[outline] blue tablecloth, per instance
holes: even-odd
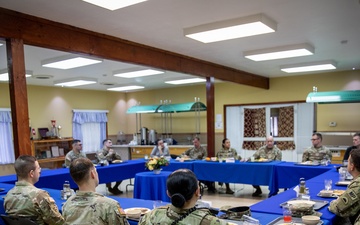
[[[321,166],[309,166],[297,165],[296,166],[294,162],[283,162],[285,163],[278,164],[275,166],[274,171],[274,178],[270,188],[269,189],[276,191],[276,193],[279,188],[289,188],[294,186],[298,184],[300,178],[305,178],[305,180],[312,178],[332,169],[335,165]]]
[[[178,169],[188,169],[193,171],[193,161],[190,161],[180,162],[176,160],[172,159],[171,158],[170,163],[168,166],[164,167],[163,168],[164,171],[174,171]]]
[[[107,166],[97,166],[97,171],[99,175],[99,183],[106,183],[123,180],[127,179],[134,178],[136,173],[145,171],[145,163],[143,159],[133,160],[125,161],[120,164],[111,164]],[[36,187],[41,188],[62,189],[64,181],[67,180],[69,181],[72,188],[76,188],[77,186],[73,181],[70,175],[68,168],[58,168],[60,169],[47,170],[43,170],[40,177],[39,181],[35,185]],[[18,180],[15,174],[11,175],[3,176],[0,177],[0,183],[8,183],[13,184]]]
[[[228,183],[240,183],[258,185],[265,185],[269,186],[271,196],[275,192],[271,189],[274,177],[274,166],[283,164],[281,161],[263,162],[241,162],[237,161],[234,163],[223,163],[208,161],[194,161],[194,172],[199,180],[218,181]]]
[[[166,202],[170,202],[170,198],[167,196],[167,192],[166,183],[167,177],[172,173],[169,171],[163,171],[162,170],[160,174],[155,174],[151,171],[152,172],[145,172],[137,173],[135,177],[134,190],[134,198],[149,200],[161,200]]]
[[[272,197],[257,203],[251,206],[251,210],[255,212],[270,213],[275,214],[282,215],[282,209],[279,205],[291,199],[296,198],[296,192],[292,188],[289,190]],[[332,188],[335,189],[347,189],[343,186],[336,186],[335,184],[338,180],[339,177],[337,172],[335,170],[331,170],[319,176],[306,181],[306,187],[308,187],[310,192],[311,199],[315,199],[327,201],[331,201],[335,199],[331,198],[324,198],[317,196],[320,191],[324,189],[324,179],[332,179],[333,183]],[[332,213],[328,210],[328,205],[317,211],[322,213],[321,219],[326,220],[331,222],[335,219],[336,215]]]

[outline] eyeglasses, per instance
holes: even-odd
[[[311,141],[313,141],[320,140],[318,138],[316,139],[311,139]]]

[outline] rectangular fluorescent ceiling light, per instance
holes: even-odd
[[[54,85],[57,86],[68,87],[72,87],[86,85],[97,83],[97,81],[96,79],[84,78],[73,78],[75,79],[63,80],[59,81],[55,81]]]
[[[6,70],[1,70],[0,73],[0,81],[9,81],[9,76],[7,70],[5,69]],[[26,77],[31,77],[32,75],[32,71],[26,71],[25,77],[28,78]]]
[[[332,70],[336,69],[336,63],[332,61],[325,61],[323,62],[318,62],[299,64],[290,65],[281,67],[281,70],[288,73],[307,72],[315,71]]]
[[[278,59],[296,57],[302,56],[313,55],[314,53],[314,49],[311,45],[307,44],[300,44],[296,45],[293,45],[271,48],[259,50],[247,51],[243,53],[244,57],[245,57],[254,61],[261,61]]]
[[[102,62],[102,60],[85,57],[76,56],[72,55],[67,55],[69,56],[63,56],[55,58],[42,61],[41,65],[44,67],[54,68],[59,69],[69,69],[90,65],[100,63]]]
[[[118,77],[127,78],[133,78],[138,77],[149,76],[159,74],[165,73],[162,71],[151,69],[141,69],[136,71],[131,70],[133,71],[124,70],[116,72],[116,70],[113,75]]]
[[[115,10],[126,7],[132,5],[137,4],[148,0],[82,0],[84,1],[109,10]]]
[[[134,85],[130,86],[126,86],[120,87],[109,88],[106,90],[113,91],[126,91],[133,90],[142,89],[145,87],[143,86],[139,86]]]
[[[222,21],[206,24],[201,25],[184,29],[184,36],[188,37],[204,43],[208,43],[251,36],[262,34],[275,32],[277,28],[276,22],[267,17],[263,14],[258,14],[249,16]]]
[[[169,81],[164,82],[166,83],[176,85],[185,84],[194,83],[205,82],[206,80],[207,79],[199,78],[192,78],[188,79],[177,80]]]

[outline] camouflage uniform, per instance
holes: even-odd
[[[92,192],[84,192],[78,191],[75,196],[70,197],[63,206],[62,210],[65,221],[65,224],[80,225],[84,224],[91,225],[89,224],[100,225],[128,225],[128,221],[126,220],[126,216],[119,203],[112,199],[106,197],[98,193]]]
[[[65,159],[65,166],[68,167],[69,167],[72,161],[78,158],[86,158],[86,154],[82,152],[81,152],[78,154],[77,154],[72,150],[66,154]]]
[[[186,210],[181,209],[177,208],[172,205],[168,205],[170,206],[165,206],[157,208],[146,214],[142,217],[138,224],[139,225],[169,225],[178,218],[183,215],[186,214]],[[211,215],[208,209],[197,209],[178,222],[177,225],[190,225],[188,224],[195,225],[224,225],[228,224],[228,223],[218,218]]]
[[[98,161],[103,160],[111,161],[116,160],[121,160],[121,156],[117,153],[114,150],[114,154],[109,155],[109,150],[108,150],[104,147],[103,149],[99,150],[95,156],[96,157]]]
[[[234,157],[234,159],[239,160],[241,160],[241,156],[239,156],[237,155],[237,151],[233,148],[227,149],[222,148],[219,152],[217,152],[216,156],[219,158],[220,155],[224,156],[228,158],[230,157]]]
[[[200,147],[196,149],[197,148],[193,147],[187,150],[183,153],[183,155],[187,155],[188,156],[192,159],[205,159],[207,156],[207,151],[204,147],[200,146]]]
[[[253,155],[254,159],[265,158],[263,159],[276,160],[282,160],[282,155],[281,150],[274,145],[272,149],[267,148],[266,144],[265,146],[260,147]]]
[[[313,146],[304,151],[302,158],[302,162],[309,161],[313,161],[315,160],[320,161],[324,159],[329,160],[333,159],[332,158],[332,155],[330,150],[327,148],[323,146],[316,148]]]
[[[360,209],[360,177],[358,177],[349,184],[346,191],[337,199],[332,201],[329,206],[328,209],[335,214],[342,217],[349,217],[352,224],[359,215]],[[360,224],[359,219],[358,217],[357,222],[357,224]]]
[[[354,224],[355,225],[360,225],[360,215],[359,215],[356,220]]]
[[[5,197],[4,206],[6,213],[10,215],[14,215],[26,217],[31,217],[37,224],[42,225],[46,224],[57,225],[64,224],[64,219],[60,213],[54,200],[54,199],[49,196],[48,192],[37,188],[31,184],[25,181],[19,181],[15,183],[15,187],[10,190]]]

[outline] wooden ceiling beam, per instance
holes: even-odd
[[[44,19],[9,10],[0,7],[0,37],[7,38],[15,38],[22,39],[25,44],[46,48],[74,53],[80,53],[106,59],[136,64],[187,74],[205,77],[212,77],[222,80],[265,89],[269,89],[269,78],[264,77],[239,70],[198,59],[152,47],[110,36]]]

